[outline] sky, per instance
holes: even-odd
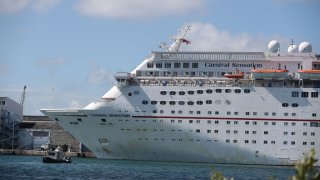
[[[267,51],[267,45],[272,40],[280,41],[280,51],[285,54],[293,38],[293,43],[298,45],[304,41],[311,42],[314,53],[320,54],[320,0],[243,0],[239,1],[231,0],[177,0],[0,0],[0,97],[4,96],[20,102],[24,85],[27,86],[24,104],[24,115],[41,115],[40,108],[81,108],[94,101],[99,99],[115,84],[114,75],[118,71],[129,72],[141,63],[143,59],[149,55],[151,51],[161,51],[158,47],[159,42],[171,43],[170,37],[176,34],[178,30],[187,24],[191,24],[191,30],[187,35],[187,39],[191,41],[189,45],[181,47],[181,51]]]

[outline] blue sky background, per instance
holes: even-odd
[[[113,75],[118,71],[131,71],[153,50],[158,50],[158,42],[163,41],[170,42],[169,37],[177,33],[177,29],[188,23],[192,25],[191,30],[187,37],[192,41],[190,45],[182,47],[182,50],[225,51],[267,51],[267,45],[269,41],[274,39],[280,42],[282,54],[286,52],[293,38],[295,45],[307,40],[312,44],[314,53],[320,54],[320,20],[320,0],[244,0],[240,1],[226,0],[119,0],[0,0],[0,96],[7,96],[14,100],[19,101],[23,90],[23,86],[27,85],[24,113],[26,115],[40,115],[40,108],[56,108],[83,107],[92,101],[99,99],[114,84]]]

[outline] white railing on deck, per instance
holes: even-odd
[[[265,60],[269,59],[265,54],[264,52],[153,52],[155,55],[155,59],[164,60]]]

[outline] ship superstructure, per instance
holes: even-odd
[[[168,51],[153,52],[137,68],[130,72],[118,72],[115,76],[118,84],[112,87],[99,101],[93,102],[82,109],[41,109],[43,113],[56,121],[76,138],[87,146],[98,158],[169,161],[254,164],[291,165],[313,148],[317,151],[316,158],[320,159],[320,95],[320,57],[312,53],[312,47],[310,43],[304,42],[299,46],[289,47],[288,54],[280,54],[280,44],[276,41],[269,42],[269,52],[179,52],[179,48],[182,43],[190,43],[185,37],[191,26],[187,26],[170,47],[162,43],[161,46]]]

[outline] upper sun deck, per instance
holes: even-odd
[[[266,52],[225,52],[221,51],[211,52],[205,52],[201,51],[197,52],[193,51],[177,52],[165,52],[153,51],[152,53],[154,60],[159,61],[165,60],[166,61],[280,61],[278,60],[285,61],[299,61],[308,59],[313,60],[320,60],[320,56],[312,53],[295,53],[281,54]]]

